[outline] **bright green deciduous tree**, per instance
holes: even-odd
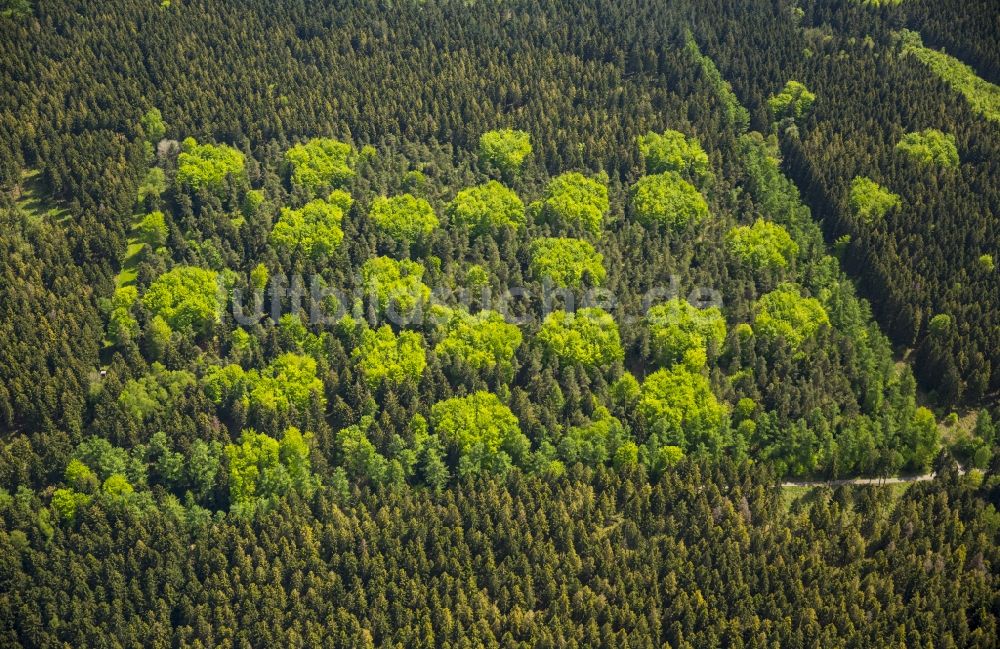
[[[231,403],[239,401],[247,408],[276,413],[303,412],[315,401],[321,408],[325,406],[324,385],[317,374],[317,363],[312,357],[293,353],[285,353],[276,358],[262,370],[244,370],[238,365],[212,366],[207,369],[202,381],[206,395],[217,404]]]
[[[196,382],[194,375],[186,370],[167,370],[162,364],[155,362],[151,365],[149,374],[126,382],[119,396],[118,402],[125,412],[137,421],[144,421],[159,413],[167,412],[186,390],[194,386]]]
[[[853,213],[858,217],[869,223],[882,219],[891,209],[898,209],[901,205],[901,197],[883,188],[870,178],[860,176],[853,179],[850,188],[850,205]]]
[[[113,474],[106,479],[102,485],[101,491],[105,495],[114,500],[123,500],[134,493],[134,488],[123,474]]]
[[[312,433],[304,433],[295,427],[289,427],[285,431],[283,436],[279,443],[279,460],[289,476],[291,487],[299,493],[307,497],[311,496],[320,483],[319,477],[312,473],[310,454],[310,442],[312,438]]]
[[[155,107],[145,113],[140,119],[140,125],[147,141],[154,144],[158,142],[165,136],[166,130],[166,125],[159,109]]]
[[[726,244],[728,252],[746,265],[754,268],[777,269],[786,267],[798,254],[799,248],[786,229],[780,225],[758,218],[751,226],[739,226],[732,229],[726,234]]]
[[[830,322],[827,312],[819,301],[811,297],[802,297],[799,286],[789,283],[781,285],[775,290],[761,297],[755,306],[754,330],[757,335],[772,338],[782,337],[792,348],[796,348],[804,341],[812,337],[823,327],[828,326]]]
[[[704,360],[709,345],[721,346],[726,334],[725,318],[717,307],[698,309],[682,298],[673,298],[665,303],[651,308],[646,315],[651,340],[650,345],[657,363],[667,366],[684,362],[697,367],[701,366],[694,360]]]
[[[686,174],[693,178],[701,178],[709,172],[708,156],[696,138],[686,136],[682,133],[675,130],[667,130],[662,135],[652,132],[637,138],[640,153],[645,163],[647,174],[657,174],[669,171]]]
[[[258,263],[250,273],[250,281],[252,288],[256,291],[264,291],[267,285],[269,278],[269,272],[267,266],[263,263]]]
[[[433,430],[452,449],[459,454],[459,474],[466,475],[484,470],[501,473],[505,471],[514,463],[521,463],[526,457],[531,444],[521,431],[517,417],[492,393],[480,391],[467,396],[448,399],[432,406],[430,419]]]
[[[165,245],[168,235],[168,231],[163,212],[155,211],[145,215],[136,228],[136,234],[139,240],[155,249]]]
[[[493,164],[504,174],[510,176],[519,172],[524,160],[532,151],[529,134],[523,131],[507,129],[488,131],[482,135],[479,142],[479,155],[481,160]]]
[[[922,131],[906,134],[896,146],[896,150],[906,155],[917,162],[924,165],[936,165],[948,168],[957,167],[960,161],[955,136],[936,129],[927,129]]]
[[[331,138],[316,138],[292,147],[285,154],[285,160],[292,166],[291,180],[293,185],[303,187],[312,195],[322,194],[333,188],[340,187],[349,182],[354,177],[353,158],[353,150],[350,145]]]
[[[165,173],[161,167],[152,167],[147,173],[142,183],[137,190],[137,201],[141,203],[149,197],[158,198],[166,191],[167,185]]]
[[[940,434],[935,417],[932,411],[924,407],[918,407],[915,412],[910,426],[909,455],[911,469],[924,470],[928,469],[940,446]]]
[[[153,313],[162,317],[173,330],[185,332],[206,333],[220,320],[223,297],[216,272],[194,266],[177,266],[160,276],[151,284],[142,298],[143,305]]]
[[[582,425],[569,427],[558,445],[559,457],[568,465],[580,462],[589,466],[594,466],[605,463],[611,459],[622,444],[628,441],[628,435],[622,422],[612,415],[604,406],[596,409],[590,421]]]
[[[942,337],[951,329],[952,321],[951,317],[947,314],[935,314],[930,320],[928,326],[930,333],[935,336]]]
[[[495,180],[492,180],[484,184],[461,190],[447,208],[447,214],[452,224],[468,228],[475,234],[486,234],[505,227],[524,228],[526,218],[524,204],[515,192]]]
[[[77,492],[72,489],[60,488],[53,492],[51,503],[60,520],[65,522],[69,522],[74,520],[79,509],[89,504],[91,500],[91,496]]]
[[[709,211],[707,203],[703,195],[692,185],[675,172],[667,172],[659,174],[645,176],[637,181],[631,188],[631,200],[636,215],[640,222],[648,226],[665,225],[673,230],[678,231],[701,222],[708,217]]]
[[[271,243],[278,249],[286,251],[290,254],[301,254],[314,259],[322,255],[329,255],[341,244],[344,235],[340,225],[345,212],[340,205],[321,199],[314,199],[299,209],[282,208],[279,218],[273,227],[270,236]]]
[[[225,448],[229,464],[230,507],[235,513],[250,514],[258,507],[268,505],[275,499],[288,493],[290,489],[298,489],[305,495],[309,495],[318,483],[311,473],[307,438],[294,428],[288,428],[281,442],[265,434],[247,428],[242,432],[239,444],[230,444]]]
[[[547,281],[558,287],[569,287],[578,288],[586,285],[597,286],[604,282],[606,272],[603,266],[603,255],[597,252],[593,245],[586,241],[569,238],[541,238],[532,242],[530,268],[533,275],[542,282]]]
[[[541,220],[554,224],[560,224],[578,227],[595,236],[601,236],[603,229],[603,220],[609,209],[610,204],[606,185],[597,180],[589,178],[578,172],[568,172],[554,178],[547,185],[545,196],[541,202],[539,216]]]
[[[130,341],[135,340],[139,333],[139,325],[137,320],[133,317],[131,309],[138,298],[138,289],[134,286],[129,285],[117,287],[112,298],[107,331],[109,339],[116,344],[124,345]]]
[[[317,375],[317,364],[315,359],[309,356],[289,352],[279,355],[260,373],[260,379],[252,384],[248,397],[251,404],[258,404],[272,411],[283,412],[293,409],[299,412],[305,411],[314,399],[322,406],[325,402],[323,382]]]
[[[444,326],[447,333],[444,338],[435,348],[435,354],[461,358],[464,363],[476,369],[488,369],[499,366],[506,368],[511,367],[515,352],[522,342],[522,334],[517,326],[506,322],[501,314],[487,309],[472,316],[464,311],[454,311],[451,318]]]
[[[437,228],[439,221],[430,203],[424,199],[415,197],[410,194],[389,197],[377,197],[370,206],[369,216],[378,230],[394,240],[406,242],[418,241],[427,237]]]
[[[397,337],[389,325],[384,325],[376,330],[368,329],[363,332],[360,345],[353,350],[352,355],[368,382],[373,388],[385,382],[391,385],[398,385],[408,380],[419,381],[426,367],[426,358],[421,335],[415,332],[401,332]]]
[[[227,145],[198,144],[194,138],[186,138],[182,144],[182,150],[178,157],[177,182],[182,186],[196,190],[203,189],[218,191],[223,187],[226,178],[230,176],[239,179],[245,179],[246,175],[244,167],[245,157],[243,153],[236,149]]]
[[[90,493],[96,490],[99,482],[95,473],[84,463],[78,459],[74,458],[68,464],[64,474],[64,480],[71,488],[79,492]]]
[[[389,257],[375,257],[365,262],[361,269],[362,282],[367,295],[373,298],[380,313],[386,314],[390,309],[403,320],[414,314],[427,303],[430,297],[430,288],[421,282],[425,268],[421,264],[408,260],[395,260]]]
[[[789,80],[780,93],[772,96],[767,100],[773,119],[778,120],[787,117],[798,118],[809,112],[816,99],[816,95],[808,90],[803,84],[794,80]]]
[[[727,440],[728,414],[725,405],[718,402],[706,377],[699,372],[692,371],[683,365],[676,365],[668,369],[662,369],[648,376],[643,383],[638,406],[638,410],[653,447],[676,446],[690,453],[706,452],[716,456]]]
[[[368,438],[367,434],[375,422],[370,416],[365,416],[359,423],[340,430],[337,435],[343,467],[349,476],[356,481],[376,484],[381,484],[386,481],[389,469],[389,462],[377,450],[374,445]]]
[[[591,367],[605,367],[624,359],[624,354],[618,328],[612,316],[600,308],[590,307],[580,309],[574,313],[563,311],[554,311],[546,317],[537,335],[537,339],[542,343],[547,353],[567,363],[578,364]]]

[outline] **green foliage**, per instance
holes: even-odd
[[[153,248],[154,250],[165,245],[167,239],[168,231],[163,213],[159,211],[155,211],[145,215],[136,227],[136,238]]]
[[[717,307],[698,309],[682,298],[673,298],[665,303],[651,308],[646,315],[650,336],[650,346],[657,362],[667,366],[683,362],[698,368],[703,364],[709,345],[718,348],[724,340],[726,333],[725,319]]]
[[[559,359],[565,363],[604,368],[624,359],[624,354],[618,328],[612,316],[600,308],[590,307],[578,309],[574,314],[563,311],[554,311],[546,317],[536,337],[548,354]]]
[[[31,0],[2,0],[0,3],[0,17],[5,18],[23,18],[32,15],[33,11],[33,6]]]
[[[929,165],[935,165],[947,168],[954,168],[958,166],[960,161],[955,138],[953,134],[946,134],[936,129],[927,129],[923,131],[906,134],[896,146],[896,150],[908,156],[920,164]]]
[[[996,267],[995,263],[994,258],[991,254],[982,254],[978,259],[979,266],[988,273],[992,273]]]
[[[725,80],[712,59],[702,53],[690,30],[685,30],[685,49],[696,61],[718,97],[723,104],[728,122],[741,133],[748,131],[750,120],[749,111],[741,104],[733,91],[730,83]]]
[[[518,173],[525,159],[531,153],[532,149],[529,134],[523,131],[507,129],[488,131],[482,135],[479,142],[479,155],[481,160],[492,164],[500,170],[504,175],[514,175]]]
[[[787,118],[798,119],[810,111],[816,99],[816,95],[808,90],[803,84],[794,80],[788,80],[781,92],[768,98],[768,104],[772,117],[776,120]]]
[[[294,489],[306,496],[310,495],[319,482],[312,474],[309,456],[308,435],[303,435],[298,429],[291,427],[286,430],[281,442],[248,428],[242,432],[239,444],[226,445],[225,453],[228,459],[229,473],[230,506],[232,511],[241,514],[250,514],[257,508],[270,506],[276,500]]]
[[[507,323],[502,315],[494,311],[485,310],[472,315],[464,311],[456,310],[444,326],[445,336],[435,348],[435,353],[440,356],[460,358],[463,363],[477,370],[490,369],[497,367],[507,369],[511,368],[515,352],[522,342],[522,335],[518,326]]]
[[[95,491],[99,483],[97,476],[88,466],[78,459],[74,458],[68,464],[64,474],[64,480],[72,489],[79,492],[90,493]]]
[[[903,53],[915,57],[965,98],[972,110],[993,122],[1000,122],[1000,87],[980,78],[972,67],[944,52],[923,46],[919,33],[902,30],[903,45]]]
[[[773,291],[761,297],[755,305],[754,328],[757,335],[774,339],[781,337],[794,349],[806,340],[812,338],[822,328],[830,325],[829,316],[821,303],[813,297],[802,297],[799,286],[786,282]]]
[[[918,407],[915,412],[910,428],[910,447],[908,448],[911,468],[923,471],[929,468],[940,447],[940,433],[933,412],[924,407]]]
[[[178,157],[177,182],[182,186],[197,190],[205,189],[216,192],[222,189],[228,176],[238,180],[245,180],[246,174],[244,167],[244,154],[238,150],[227,145],[199,144],[193,137],[183,140],[182,150]]]
[[[354,177],[353,160],[353,151],[350,145],[331,138],[315,138],[291,147],[285,154],[285,160],[292,166],[291,180],[293,185],[302,187],[311,195],[323,194],[333,188],[340,187],[348,183]]]
[[[621,445],[628,442],[628,433],[620,420],[611,415],[607,408],[600,407],[595,410],[592,419],[581,425],[568,427],[558,446],[559,457],[568,465],[580,462],[590,466],[594,466],[606,463],[614,457]]]
[[[135,340],[139,333],[139,323],[133,316],[131,310],[138,297],[138,290],[133,286],[121,286],[116,289],[112,300],[107,331],[109,339],[117,345],[124,345],[131,341]]]
[[[267,266],[262,263],[258,263],[250,273],[250,281],[252,288],[256,291],[260,292],[264,291],[268,283],[269,277],[269,272]]]
[[[430,288],[421,282],[425,268],[421,264],[408,260],[395,260],[389,257],[375,257],[365,262],[361,269],[362,282],[367,295],[373,298],[380,313],[385,314],[391,310],[403,320],[414,314],[428,302],[430,295]]]
[[[503,473],[514,463],[521,463],[528,454],[530,443],[521,431],[517,417],[492,393],[480,391],[465,397],[455,397],[432,405],[430,420],[433,429],[449,447],[459,454],[458,471],[460,475],[474,474],[483,471]]]
[[[447,207],[447,213],[451,224],[469,228],[473,233],[478,235],[490,233],[505,227],[523,228],[526,220],[524,204],[515,192],[494,179],[484,184],[461,190]]]
[[[385,383],[392,385],[398,385],[406,381],[419,381],[426,366],[426,359],[421,335],[415,332],[401,332],[397,338],[388,324],[375,330],[367,329],[363,332],[360,345],[353,350],[352,355],[362,373],[373,388]]]
[[[220,319],[223,300],[217,272],[192,266],[177,266],[160,276],[149,286],[142,298],[143,305],[154,314],[161,316],[173,330],[182,332],[207,333]]]
[[[852,180],[850,191],[850,204],[852,212],[858,217],[869,223],[881,220],[890,210],[899,208],[902,204],[899,196],[883,188],[870,178],[858,176]]]
[[[603,231],[603,220],[610,207],[607,185],[597,180],[589,178],[578,172],[569,172],[558,176],[549,181],[541,203],[539,217],[546,222],[577,227],[599,238]]]
[[[101,490],[103,494],[114,500],[123,500],[134,493],[134,488],[123,474],[113,474],[106,479],[103,484]]]
[[[759,218],[750,226],[739,226],[732,229],[726,234],[726,244],[728,252],[744,264],[753,268],[776,269],[785,268],[798,254],[799,248],[786,229],[780,225]]]
[[[52,496],[51,503],[61,521],[66,522],[72,522],[75,518],[78,510],[83,507],[87,506],[91,500],[91,496],[86,494],[78,493],[71,489],[60,488],[55,490]]]
[[[118,401],[124,411],[137,421],[141,422],[161,413],[168,411],[184,392],[195,385],[196,381],[192,373],[185,370],[167,370],[162,364],[154,362],[150,368],[150,374],[137,379],[128,380],[119,396]]]
[[[275,247],[292,255],[300,254],[313,259],[332,254],[340,245],[344,236],[341,223],[346,210],[336,203],[321,199],[314,199],[299,209],[282,208],[280,215],[271,232],[270,239]]]
[[[142,183],[137,190],[137,201],[141,203],[147,199],[147,197],[158,198],[166,191],[167,183],[165,173],[161,167],[152,167],[147,173]]]
[[[951,328],[952,324],[952,318],[947,314],[936,314],[929,320],[929,330],[932,335],[939,337],[945,336]]]
[[[306,497],[310,497],[320,483],[319,477],[313,474],[310,457],[310,443],[312,439],[312,433],[304,433],[295,427],[289,427],[285,431],[283,436],[279,443],[279,459],[281,464],[287,472],[293,489]]]
[[[368,437],[367,433],[375,423],[370,416],[364,416],[360,423],[343,429],[337,435],[343,466],[348,476],[359,482],[368,482],[374,484],[381,484],[386,481],[389,469],[389,462],[377,450]]]
[[[471,264],[466,272],[465,283],[466,287],[475,290],[488,286],[490,280],[489,273],[482,265],[476,264]]]
[[[728,413],[725,405],[718,402],[706,377],[698,371],[692,371],[683,365],[676,365],[668,369],[661,369],[648,376],[642,385],[638,411],[647,432],[651,447],[676,446],[690,453],[706,453],[715,457],[726,444],[728,435]]]
[[[311,357],[293,353],[283,353],[276,358],[260,373],[260,380],[252,385],[248,395],[251,404],[260,404],[272,411],[283,412],[291,408],[304,412],[314,399],[321,407],[325,401],[322,381],[317,375],[317,362]]]
[[[144,484],[146,480],[145,468],[134,455],[130,455],[124,448],[113,446],[108,440],[94,436],[87,438],[77,446],[72,455],[72,459],[77,460],[94,471],[98,481],[102,481],[115,474],[125,475],[133,484]]]
[[[389,198],[377,197],[371,205],[369,216],[378,230],[394,240],[406,242],[418,241],[426,238],[437,228],[439,221],[430,203],[424,199],[415,197],[409,193]]]
[[[211,366],[206,370],[202,382],[206,395],[217,404],[241,402],[245,408],[272,413],[305,412],[314,401],[322,408],[325,404],[323,382],[317,375],[317,364],[315,358],[290,352],[280,355],[262,370],[244,370],[239,365]]]
[[[709,171],[709,163],[708,156],[696,138],[686,136],[679,131],[667,130],[662,135],[652,132],[637,138],[640,153],[645,163],[647,174],[658,174],[671,171],[693,178],[703,178]]]
[[[674,171],[641,177],[631,188],[632,204],[639,221],[648,226],[664,225],[675,231],[680,231],[690,226],[699,224],[709,216],[708,203],[699,191]]]
[[[148,141],[155,144],[161,140],[166,135],[166,125],[158,108],[154,107],[149,110],[141,117],[140,124],[142,131]]]
[[[603,283],[606,277],[606,272],[603,266],[603,255],[597,252],[593,245],[584,240],[568,238],[541,238],[532,242],[530,269],[535,278],[541,281],[547,281],[557,287],[570,287],[597,286]]]

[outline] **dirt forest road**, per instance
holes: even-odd
[[[927,481],[932,480],[935,476],[934,472],[920,475],[899,477],[842,479],[822,481],[793,481],[780,483],[782,487],[809,487],[828,486],[833,487],[845,485],[888,485]],[[964,470],[959,469],[959,475],[964,474]]]

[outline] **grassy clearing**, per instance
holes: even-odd
[[[801,500],[808,500],[816,490],[822,488],[818,486],[782,486],[782,503],[785,511],[789,512],[794,504]],[[890,502],[894,505],[897,503],[906,491],[913,483],[895,483],[882,485],[876,488],[884,489],[888,489],[890,494]]]
[[[144,244],[136,239],[134,235],[128,239],[128,244],[122,264],[121,270],[117,276],[116,281],[116,286],[121,287],[134,284],[137,276],[137,268],[142,258],[142,254],[144,249]]]
[[[68,210],[56,203],[49,193],[43,181],[40,170],[26,170],[22,175],[20,186],[20,193],[17,200],[18,207],[31,217],[38,219],[47,219],[52,222],[62,224],[70,216]]]

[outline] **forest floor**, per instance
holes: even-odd
[[[874,486],[908,484],[915,482],[929,481],[934,478],[935,473],[928,473],[920,475],[893,477],[865,478],[852,478],[821,481],[793,481],[783,482],[781,486],[785,488],[801,487],[808,488],[823,486],[828,486],[833,487],[847,485],[865,485]]]
[[[138,265],[141,260],[142,252],[144,244],[137,239],[135,234],[132,234],[127,241],[128,245],[122,263],[121,269],[116,278],[116,287],[121,287],[131,285],[134,283],[137,277],[137,271]]]
[[[782,483],[782,499],[785,510],[789,511],[795,502],[803,499],[807,499],[820,487],[830,483],[817,482],[819,483]],[[875,485],[882,486],[890,490],[890,499],[893,504],[899,500],[915,480],[896,482],[880,482]],[[850,481],[845,481],[849,484],[866,484]]]
[[[19,207],[30,216],[37,218],[47,218],[56,223],[63,223],[70,215],[69,211],[54,200],[45,186],[40,170],[32,169],[23,172],[20,184],[15,190],[15,198]]]

